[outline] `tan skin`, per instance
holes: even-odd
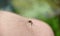
[[[50,26],[43,22],[39,20],[35,19],[29,19],[18,15],[7,11],[0,11],[0,36],[54,36],[52,29],[51,30]]]

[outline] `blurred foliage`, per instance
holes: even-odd
[[[59,12],[60,14],[60,11],[58,11],[57,13],[57,9],[59,9],[60,10],[59,7],[60,9],[60,1],[59,3],[60,0],[13,0],[13,4],[17,12],[18,13],[23,16],[30,18],[34,18],[45,21],[46,22],[51,26],[54,31],[55,35],[56,36],[60,36],[60,27],[59,18],[59,14],[56,14]]]
[[[16,13],[25,17],[31,18],[35,18],[41,20],[42,20],[49,24],[52,28],[54,30],[55,36],[60,36],[60,20],[59,22],[60,16],[60,0],[8,0],[6,4],[8,4],[4,7],[6,8],[1,8],[1,9],[9,11],[12,11]],[[2,5],[0,4],[0,6],[4,6]],[[3,1],[4,1],[5,0],[3,0]],[[10,3],[10,1],[11,1],[11,2]]]

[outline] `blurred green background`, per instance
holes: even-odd
[[[12,11],[13,12],[22,16],[30,18],[34,18],[45,21],[47,23],[51,26],[54,32],[55,36],[60,36],[60,0],[0,0],[0,10]]]

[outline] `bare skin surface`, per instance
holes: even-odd
[[[30,19],[20,16],[16,14],[5,11],[0,11],[0,36],[54,36],[52,29],[51,30],[50,26],[43,22],[35,19]],[[32,21],[29,21],[30,20]]]

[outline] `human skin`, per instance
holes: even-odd
[[[6,11],[0,11],[0,36],[54,36],[54,34],[52,30],[48,24],[42,21],[36,19],[32,19],[24,17],[21,16],[14,13],[13,13]]]

